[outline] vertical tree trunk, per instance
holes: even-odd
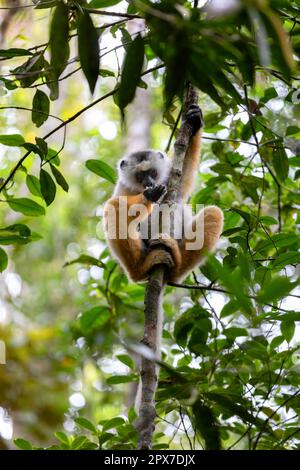
[[[152,445],[152,438],[155,427],[154,422],[156,414],[155,409],[155,394],[158,382],[157,369],[155,361],[142,357],[141,373],[142,387],[142,392],[139,416],[137,427],[139,434],[138,449],[151,449]],[[154,354],[156,353],[156,346],[160,341],[160,337],[162,330],[163,316],[162,302],[164,287],[164,277],[165,269],[164,265],[160,265],[154,268],[149,279],[145,297],[145,325],[144,336],[142,342],[149,347]],[[163,202],[165,203],[172,204],[178,200],[183,166],[184,160],[191,136],[191,129],[183,124],[180,130],[174,146],[175,152],[172,168],[169,181],[167,194]],[[183,115],[187,112],[191,104],[197,104],[198,100],[198,94],[190,84],[187,90],[184,104]],[[161,328],[157,327],[161,324]]]

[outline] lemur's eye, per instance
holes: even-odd
[[[127,162],[124,160],[123,159],[120,163],[120,168],[124,168],[126,166]]]

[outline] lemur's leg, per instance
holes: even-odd
[[[201,264],[207,251],[212,251],[216,246],[223,228],[223,212],[218,207],[212,206],[208,206],[201,211],[194,219],[192,225],[193,232],[195,233],[191,239],[184,238],[179,246],[181,253],[181,265],[176,265],[175,269],[170,272],[170,281],[177,282],[186,277],[188,273]],[[191,248],[199,239],[200,245],[196,250]]]
[[[152,203],[161,198],[166,188],[162,186],[146,189],[143,194],[127,196],[125,200],[120,197],[111,199],[107,203],[104,211],[105,227],[108,243],[112,252],[120,262],[122,266],[132,280],[136,281],[145,280],[150,269],[155,265],[163,263],[170,267],[174,265],[171,255],[161,250],[153,250],[149,254],[143,244],[137,229],[139,223],[152,212]],[[138,216],[135,211],[130,212],[134,207],[134,205],[142,205],[145,209]],[[139,212],[139,206],[137,206],[137,212]],[[125,224],[120,228],[120,224]],[[124,204],[123,208],[120,206]]]

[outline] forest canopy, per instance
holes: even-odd
[[[151,147],[171,154],[180,124],[187,83],[197,89],[205,123],[201,159],[191,206],[214,204],[224,210],[225,226],[217,250],[181,284],[167,286],[164,298],[164,323],[161,366],[156,401],[156,428],[153,439],[153,449],[197,449],[288,450],[299,449],[300,438],[299,339],[299,271],[300,83],[299,66],[300,44],[300,0],[275,0],[187,1],[159,0],[12,0],[0,2],[0,293],[0,449],[136,449],[138,437],[134,422],[137,416],[133,404],[139,376],[138,366],[139,342],[142,336],[145,284],[131,283],[108,251],[102,224],[104,204],[111,195],[117,178],[116,163],[125,153]]]

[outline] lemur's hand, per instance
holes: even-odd
[[[143,193],[146,198],[150,201],[152,202],[156,202],[166,193],[166,189],[167,190],[165,185],[158,185],[156,186],[147,188]]]
[[[194,104],[192,105],[191,105],[187,112],[184,120],[185,124],[188,124],[192,131],[192,136],[193,136],[202,128],[204,124],[203,115],[201,110],[199,106],[195,104]]]

